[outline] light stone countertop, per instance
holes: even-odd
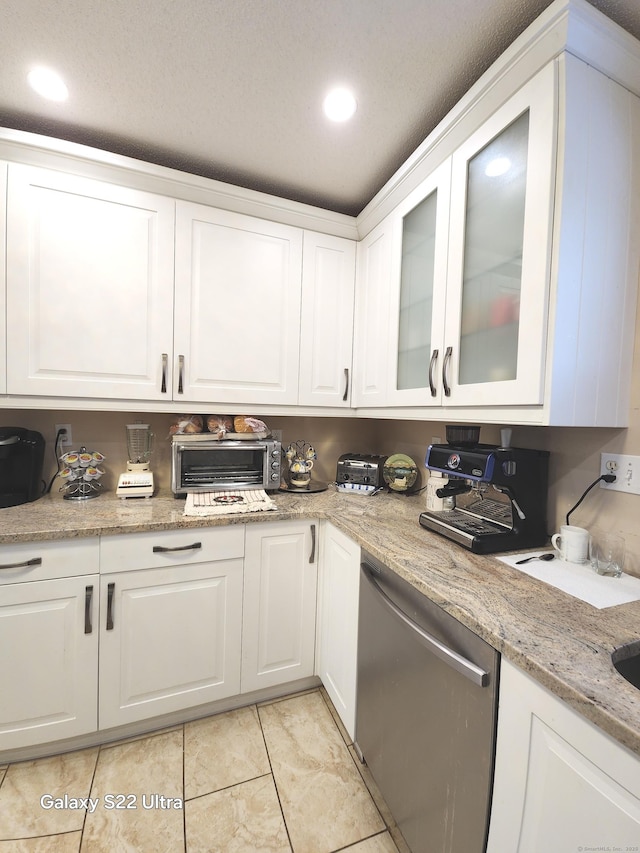
[[[491,556],[479,556],[419,526],[418,516],[424,505],[424,498],[381,493],[372,497],[338,493],[332,485],[325,493],[303,494],[274,493],[277,510],[212,518],[185,518],[182,514],[184,502],[167,492],[151,499],[119,500],[112,492],[85,502],[64,501],[59,495],[48,495],[36,502],[0,510],[0,545],[90,536],[203,527],[234,523],[258,523],[299,518],[327,519],[537,680],[625,746],[640,756],[640,691],[628,684],[613,668],[610,655],[616,647],[640,639],[640,601],[600,610],[510,567]]]

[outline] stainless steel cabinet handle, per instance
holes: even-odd
[[[153,546],[153,553],[159,553],[172,552],[190,550],[196,550],[201,548],[202,546],[201,542],[196,542],[190,545],[173,547],[159,546]]]
[[[447,369],[452,357],[452,347],[447,347],[444,358],[443,362],[442,375],[443,382],[444,392],[447,397],[451,395],[451,389],[448,382],[447,377]]]
[[[342,399],[343,401],[347,401],[348,397],[349,387],[349,368],[344,368],[345,384],[345,388],[344,393]]]
[[[92,634],[92,611],[93,589],[93,585],[85,586],[85,605],[84,628],[84,634]]]
[[[480,687],[486,687],[489,683],[489,673],[448,647],[423,629],[404,614],[386,594],[370,574],[371,569],[366,563],[362,563],[363,574],[378,594],[382,603],[390,609],[394,615],[415,633],[424,646],[445,663]]]
[[[115,583],[109,583],[107,589],[107,595],[108,599],[107,606],[106,630],[113,630],[114,626],[113,615],[113,603],[115,588]]]
[[[162,370],[161,389],[161,393],[166,393],[167,391],[166,379],[167,379],[168,353],[162,353]]]
[[[29,567],[43,564],[42,563],[42,558],[32,558],[28,560],[23,562],[10,564],[0,565],[0,570],[6,570],[18,568]]]
[[[433,377],[435,367],[439,354],[439,350],[434,348],[431,358],[429,368],[428,378],[431,396],[436,398],[437,392]]]
[[[178,393],[181,394],[183,393],[184,365],[185,360],[184,355],[179,355],[178,358],[179,373],[178,378]]]
[[[315,562],[316,540],[316,525],[311,523],[310,527],[312,544],[311,551],[309,558],[309,563],[311,564]]]

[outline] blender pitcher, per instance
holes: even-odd
[[[116,491],[116,496],[121,498],[144,497],[152,497],[154,490],[153,474],[150,470],[149,458],[153,449],[154,436],[150,429],[150,424],[126,424],[128,461],[126,472],[120,475]]]
[[[127,441],[128,459],[129,465],[143,466],[128,470],[149,470],[149,458],[153,450],[154,435],[150,430],[150,424],[127,424]]]

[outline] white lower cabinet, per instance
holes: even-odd
[[[611,850],[637,850],[640,837],[640,760],[504,658],[501,671],[495,780],[487,853],[539,853],[543,851]]]
[[[95,730],[97,725],[97,677],[98,633],[97,616],[98,582],[98,539],[88,540],[0,547],[0,724],[0,751],[78,736]]]
[[[159,534],[149,533],[103,538],[101,542],[101,593],[99,727],[105,729],[218,700],[240,693],[241,635],[244,533],[242,525],[223,529],[185,530]],[[119,566],[130,569],[126,571],[112,571]]]
[[[242,559],[188,566],[177,573],[175,567],[115,574],[101,579],[101,611],[99,720],[101,730],[239,694],[242,579]]]
[[[245,575],[242,652],[242,693],[314,675],[316,596],[319,522],[306,520],[247,525],[245,549]]]
[[[355,733],[359,589],[360,561],[360,548],[356,543],[330,523],[323,522],[321,568],[318,587],[318,621],[316,671],[333,703],[349,735],[353,740]]]

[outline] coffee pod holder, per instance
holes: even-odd
[[[98,497],[102,490],[102,485],[99,481],[105,472],[99,466],[105,459],[104,455],[97,451],[89,451],[83,446],[77,451],[70,451],[59,458],[64,467],[56,475],[64,481],[59,489],[65,500],[71,500],[80,501]]]

